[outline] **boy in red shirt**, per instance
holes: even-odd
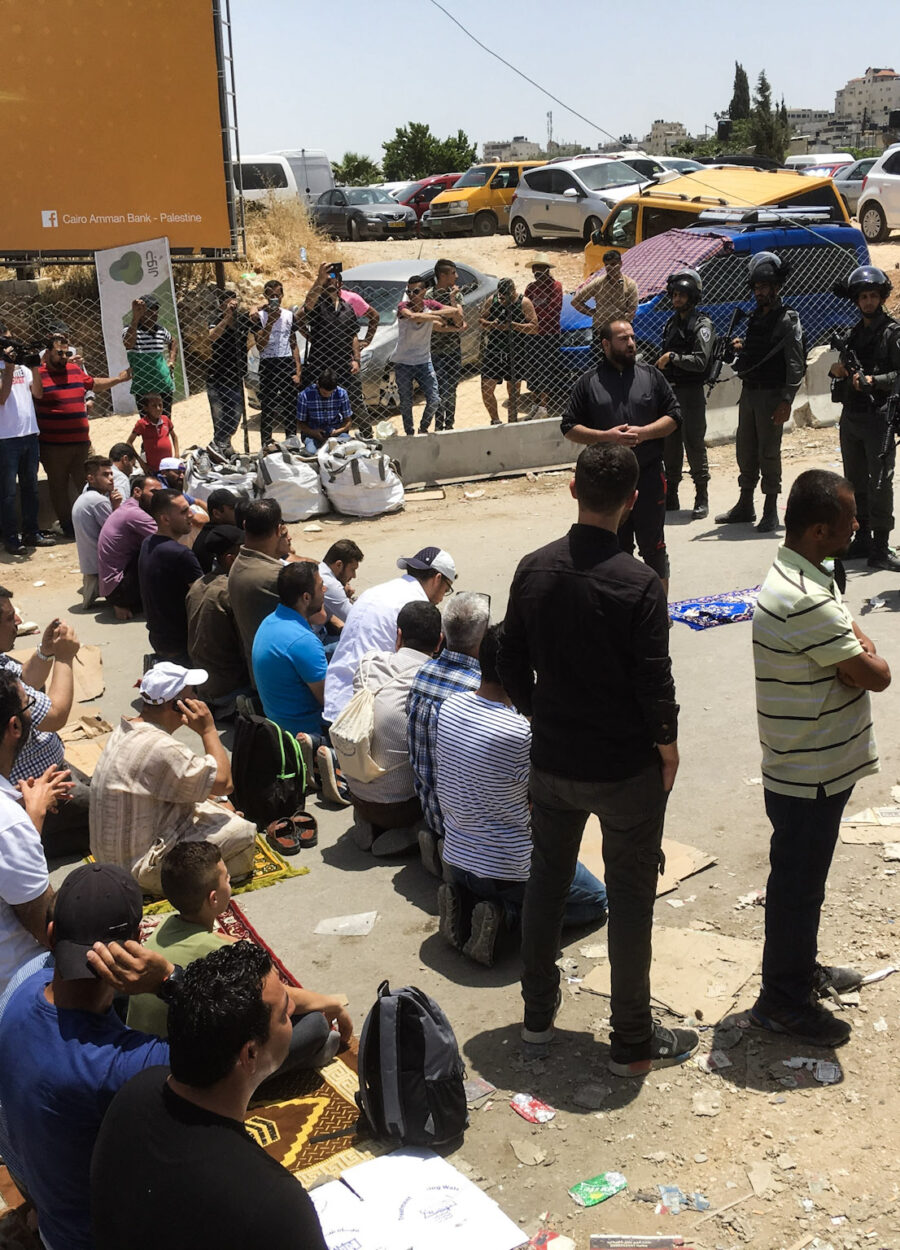
[[[133,445],[137,437],[141,436],[143,456],[138,455],[138,459],[145,473],[156,474],[159,470],[161,461],[165,458],[179,457],[179,449],[177,437],[171,417],[164,412],[162,395],[155,393],[148,393],[140,398],[139,403],[141,414],[128,440],[129,445]]]

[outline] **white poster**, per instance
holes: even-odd
[[[172,383],[176,401],[189,395],[176,305],[168,238],[160,238],[96,251],[95,260],[101,306],[102,323],[109,375],[113,376],[130,365],[123,339],[125,331],[132,323],[134,301],[149,295],[158,304],[158,324],[168,330],[177,346],[177,355]],[[137,403],[129,387],[123,384],[111,390],[115,413],[136,412]]]

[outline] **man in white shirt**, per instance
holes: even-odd
[[[502,625],[487,629],[479,650],[481,683],[478,689],[453,693],[442,702],[438,715],[435,760],[435,787],[444,825],[443,862],[452,880],[438,887],[440,931],[446,940],[468,957],[487,966],[493,965],[495,944],[505,918],[510,928],[519,920],[530,870],[532,850],[528,793],[531,740],[529,721],[515,710],[499,679],[497,661]],[[563,925],[603,925],[607,914],[606,887],[578,862],[567,896]]]
[[[325,699],[323,716],[326,726],[334,720],[352,696],[354,679],[363,655],[372,650],[391,650],[395,645],[398,613],[405,603],[419,600],[438,605],[452,588],[458,574],[453,559],[448,552],[437,547],[425,547],[411,557],[400,557],[396,566],[404,571],[404,575],[366,590],[352,606],[328,669],[325,685]]]
[[[123,495],[115,486],[113,465],[110,458],[97,455],[87,457],[84,465],[87,481],[83,491],[74,502],[72,509],[72,524],[74,529],[79,565],[83,578],[82,593],[82,607],[85,611],[99,595],[98,540],[105,521],[123,501]]]
[[[265,302],[250,317],[252,331],[259,354],[259,368],[260,434],[262,447],[273,440],[276,425],[281,425],[287,437],[295,433],[296,421],[297,389],[300,383],[301,365],[296,333],[301,327],[292,311],[281,307],[284,286],[277,280],[269,280],[264,287]]]
[[[121,442],[113,445],[109,453],[109,457],[112,463],[113,476],[115,487],[121,494],[123,501],[131,496],[131,480],[133,476],[141,471],[137,459],[137,454],[133,445],[126,442]]]
[[[10,671],[0,671],[0,994],[4,991],[17,970],[49,946],[46,932],[52,893],[40,832],[45,814],[70,792],[69,773],[51,765],[40,777],[14,785],[8,780],[15,761],[31,729],[30,699],[18,678]]]
[[[43,394],[39,371],[15,363],[16,349],[11,346],[0,350],[0,506],[0,526],[6,551],[13,555],[25,555],[28,546],[53,546],[56,540],[38,529],[38,498],[37,475],[39,460],[39,434],[33,399]],[[22,528],[20,533],[16,509],[16,487],[17,479],[21,498]],[[7,326],[0,322],[0,336],[8,336]]]
[[[353,603],[352,582],[364,557],[361,549],[352,539],[341,539],[331,545],[318,566],[323,582],[325,594],[324,609],[327,615],[325,624],[317,630],[329,657],[335,650],[337,642]]]
[[[407,742],[407,698],[414,677],[425,662],[433,656],[440,643],[442,630],[440,613],[432,603],[416,601],[404,604],[398,615],[394,652],[379,651],[363,656],[354,680],[354,693],[366,687],[374,692],[374,725],[370,753],[373,760],[383,771],[382,775],[366,782],[347,777],[356,820],[353,835],[357,845],[375,855],[396,854],[417,846],[418,823],[422,820],[422,809],[415,790],[415,782]]]
[[[426,433],[439,406],[440,400],[438,382],[431,360],[431,343],[433,328],[438,324],[463,325],[463,311],[459,304],[445,305],[433,299],[426,299],[426,278],[414,275],[408,281],[406,291],[407,299],[398,305],[397,344],[393,357],[394,369],[404,430],[410,436],[415,433],[412,407],[413,383],[417,382],[425,395],[425,406],[420,422],[419,433]]]

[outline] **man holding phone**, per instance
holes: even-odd
[[[157,393],[162,396],[164,413],[170,416],[174,390],[174,374],[177,355],[177,343],[168,329],[159,323],[159,301],[155,295],[149,293],[132,301],[132,321],[123,333],[123,341],[128,357],[132,381],[131,391],[139,407],[141,398],[146,394]]]
[[[339,260],[321,263],[315,282],[307,294],[302,311],[303,327],[309,342],[308,359],[306,365],[308,376],[316,378],[325,370],[333,370],[338,386],[347,391],[354,420],[361,436],[372,437],[371,419],[363,396],[360,371],[361,351],[372,343],[379,321],[379,313],[357,292],[343,289],[342,264]],[[368,323],[365,339],[359,339],[359,321],[364,316]]]
[[[279,280],[268,280],[263,287],[265,301],[250,317],[251,327],[259,354],[259,397],[261,408],[260,426],[261,444],[263,448],[273,440],[276,425],[280,425],[288,437],[294,432],[297,389],[300,384],[301,364],[296,332],[301,327],[293,312],[282,308],[283,286]]]
[[[213,426],[213,443],[222,454],[231,455],[233,451],[231,440],[239,428],[244,412],[243,384],[247,369],[247,338],[253,327],[249,315],[240,309],[238,295],[231,290],[219,291],[219,312],[209,320],[209,335],[211,355],[207,376],[207,393]]]

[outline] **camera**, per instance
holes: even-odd
[[[23,365],[30,368],[35,368],[40,365],[42,344],[38,343],[26,344],[22,341],[6,336],[0,336],[0,358],[15,365]]]

